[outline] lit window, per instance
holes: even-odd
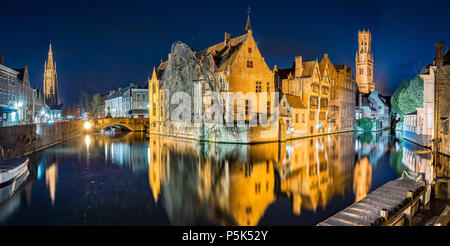
[[[263,91],[262,90],[262,82],[260,81],[256,81],[256,93]]]
[[[245,103],[245,114],[248,116],[250,114],[251,110],[251,102],[248,100],[246,100]]]
[[[248,51],[248,53],[252,53],[252,50],[249,46]]]
[[[313,106],[317,106],[318,105],[318,101],[317,97],[311,97],[311,105]]]

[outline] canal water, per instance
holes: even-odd
[[[14,184],[16,190],[13,195],[9,186],[0,187],[0,225],[315,225],[333,215],[387,182],[399,177],[404,170],[421,171],[432,158],[428,151],[391,137],[388,132],[360,134],[351,132],[296,140],[280,144],[275,143],[244,145],[204,143],[200,144],[178,139],[156,136],[149,137],[142,133],[130,133],[114,135],[90,134],[73,139],[44,150],[31,156],[28,176]],[[421,159],[409,157],[418,151],[421,155]]]

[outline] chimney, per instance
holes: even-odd
[[[230,33],[226,32],[225,33],[225,34],[224,37],[225,35],[224,42],[226,46],[229,42],[231,38]]]
[[[439,68],[442,64],[443,66],[443,52],[444,42],[436,42],[435,47],[436,45],[436,64]]]
[[[324,59],[328,59],[328,54],[324,54]]]
[[[302,70],[302,56],[296,56],[295,59],[295,77],[301,77],[303,71]]]
[[[3,65],[4,65],[4,59],[3,55],[0,55],[0,64]]]

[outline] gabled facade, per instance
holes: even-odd
[[[259,119],[259,114],[265,115],[270,121],[272,116],[270,112],[274,109],[274,105],[278,105],[278,98],[271,100],[271,93],[275,91],[274,76],[261,54],[253,35],[249,19],[247,18],[246,33],[232,39],[230,33],[225,33],[224,41],[199,51],[185,51],[193,53],[194,70],[202,70],[203,74],[194,79],[188,87],[198,83],[202,85],[202,102],[211,101],[211,104],[204,103],[199,111],[207,117],[206,113],[212,105],[212,98],[207,99],[212,92],[219,92],[224,100],[224,109],[226,113],[231,112],[235,123],[242,117],[248,123],[252,119]],[[156,133],[169,134],[174,125],[170,120],[170,114],[168,107],[168,101],[173,93],[173,82],[168,82],[168,77],[172,76],[171,70],[179,64],[179,57],[175,54],[169,54],[168,60],[161,63],[157,69],[153,69],[152,75],[148,82],[150,95],[149,100],[150,131]],[[206,130],[196,129],[193,121],[197,118],[196,109],[192,108],[192,122],[193,128],[177,129],[178,133],[186,137],[195,139],[204,138],[222,138],[225,134],[218,134],[217,130],[213,129],[218,135],[214,137],[204,135]],[[247,132],[236,137],[243,138],[237,142],[248,142],[257,141],[255,135],[259,135],[257,127],[247,126],[240,130]],[[239,93],[244,97],[242,101],[232,100],[227,98],[228,93]],[[268,93],[267,97],[269,100],[262,106],[258,106],[259,99],[263,93]],[[276,121],[276,128],[272,129],[271,140],[277,140],[278,126]],[[248,93],[253,93],[256,98],[250,97]],[[258,141],[265,141],[260,137]],[[180,81],[182,85],[185,81]],[[189,93],[192,91],[184,91]],[[183,132],[186,130],[191,132]]]
[[[337,131],[347,131],[355,129],[355,113],[356,99],[355,94],[357,87],[355,79],[352,72],[352,68],[345,65],[336,65],[335,67],[337,74],[337,79],[332,86],[332,91],[330,97],[333,98],[330,103],[333,107],[330,114],[335,116],[337,125]]]

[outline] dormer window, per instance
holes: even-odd
[[[248,53],[252,53],[252,48],[249,47],[248,49]]]
[[[247,60],[247,67],[249,68],[253,68],[253,61],[251,60]]]

